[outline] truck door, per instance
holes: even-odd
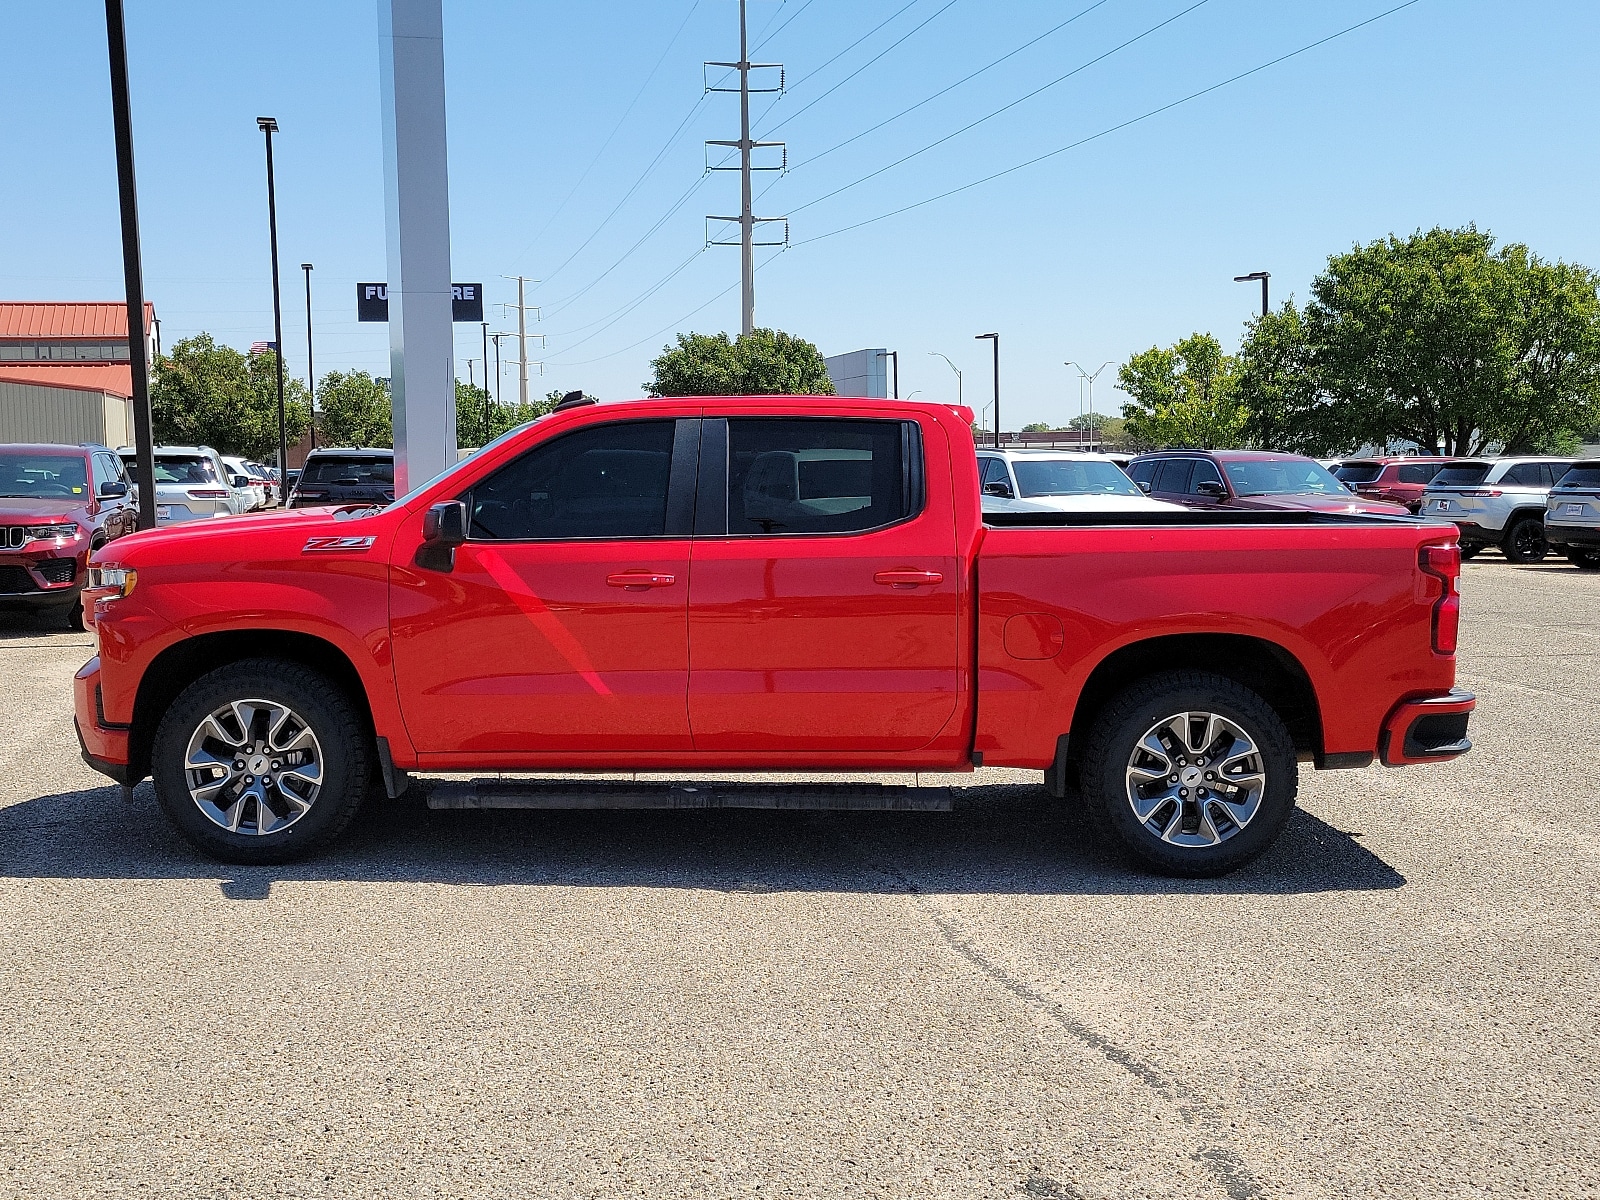
[[[705,419],[703,433],[690,610],[690,723],[697,752],[913,751],[933,741],[954,713],[958,701],[959,583],[953,509],[948,485],[927,495],[921,428],[913,420],[816,417]]]
[[[396,676],[404,719],[414,744],[421,753],[671,751],[691,748],[686,708],[688,571],[699,419],[630,421],[588,425],[535,446],[474,486],[469,495],[470,528],[449,572],[418,566],[402,548],[394,563],[391,621]]]

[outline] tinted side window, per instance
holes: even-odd
[[[804,419],[733,419],[729,421],[728,524],[730,534],[850,533],[886,526],[911,515],[912,489],[908,488],[902,454],[903,422],[890,420]]]
[[[982,467],[981,484],[986,485],[993,483],[1003,483],[1009,488],[1011,484],[1010,477],[1004,460],[990,456],[981,460]]]
[[[1128,471],[1130,477],[1137,483],[1153,483],[1156,470],[1160,464],[1160,460],[1142,460],[1129,464]]]
[[[94,453],[91,457],[93,476],[96,494],[103,483],[119,481],[119,474],[110,455],[102,453]]]
[[[1188,490],[1188,483],[1194,460],[1181,459],[1163,460],[1153,488],[1155,492],[1171,494],[1182,494]]]
[[[533,540],[599,538],[630,539],[662,536],[665,530],[669,474],[675,426],[673,421],[643,421],[594,426],[553,439],[507,464],[471,491],[471,538],[478,540]]]
[[[1193,472],[1189,480],[1186,491],[1191,494],[1197,494],[1200,482],[1213,482],[1220,485],[1223,481],[1220,473],[1214,464],[1208,460],[1195,460],[1193,464]]]
[[[1405,484],[1427,484],[1439,473],[1439,464],[1414,464],[1401,466],[1398,471],[1398,482]]]
[[[1523,463],[1512,467],[1508,470],[1504,478],[1505,482],[1527,486],[1543,486],[1547,478],[1544,464],[1532,463]]]

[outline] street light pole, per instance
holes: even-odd
[[[940,352],[929,352],[931,356],[936,356],[942,358],[950,367],[957,377],[958,389],[958,406],[964,407],[963,392],[963,378],[962,371],[945,355]]]
[[[1269,313],[1269,288],[1270,272],[1258,271],[1243,275],[1234,277],[1234,282],[1250,282],[1259,281],[1261,285],[1261,315],[1265,318]]]
[[[991,340],[993,352],[993,405],[995,425],[993,445],[998,449],[1000,445],[1000,386],[999,355],[1000,335],[996,332],[975,335],[975,340]]]
[[[899,399],[898,386],[898,351],[889,351],[888,355],[892,361],[893,369],[892,382],[892,398]]]
[[[1091,374],[1086,373],[1080,365],[1072,361],[1068,361],[1063,364],[1074,367],[1080,375],[1080,422],[1083,426],[1088,424],[1084,418],[1083,404],[1084,384],[1087,383],[1088,393],[1088,414],[1094,414],[1093,390],[1094,382],[1107,366],[1112,365],[1112,361],[1105,362]],[[1079,435],[1080,450],[1085,430],[1080,428]]]
[[[122,0],[106,0],[106,21],[123,250],[137,482],[143,485],[137,517],[139,529],[155,529],[156,515],[152,426],[149,396],[149,366],[144,335],[144,303],[124,20]]]
[[[310,449],[316,449],[316,380],[314,369],[312,325],[311,275],[313,264],[304,262],[301,266],[305,276],[308,369],[307,374],[311,412],[310,435]]]
[[[280,280],[275,204],[275,187],[272,136],[279,128],[273,117],[257,117],[258,128],[265,134],[265,144],[273,297],[277,400],[279,441],[279,475],[281,480],[287,473],[287,451]]]
[[[490,390],[486,379],[484,387],[485,394],[484,407],[484,424],[485,440],[487,440],[490,427]],[[483,360],[486,376],[488,371],[489,322],[485,321],[481,323],[483,346]],[[495,383],[498,387],[498,377]]]

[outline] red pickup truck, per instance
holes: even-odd
[[[411,772],[626,771],[963,771],[984,764],[1039,769],[1055,797],[1080,792],[1099,827],[1144,865],[1171,873],[1217,875],[1262,853],[1292,813],[1299,761],[1321,769],[1445,760],[1465,752],[1472,697],[1454,690],[1459,560],[1454,527],[1407,518],[1260,512],[982,514],[969,411],[933,404],[827,397],[745,397],[575,403],[513,431],[387,507],[302,510],[125,537],[99,553],[89,585],[100,652],[76,676],[76,719],[86,761],[127,787],[150,775],[165,813],[201,849],[228,861],[277,862],[324,845],[346,826],[367,794],[404,792]]]

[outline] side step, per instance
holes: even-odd
[[[690,783],[560,780],[509,780],[479,778],[468,780],[418,780],[426,789],[429,809],[694,809],[735,808],[785,810],[878,811],[949,811],[952,807],[952,788],[859,783]]]

